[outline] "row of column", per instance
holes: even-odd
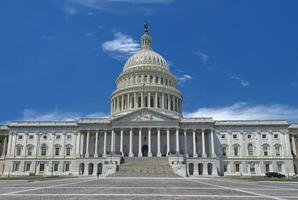
[[[157,157],[162,157],[161,150],[161,129],[157,127]],[[134,157],[133,148],[133,130],[132,127],[129,131],[129,157]],[[138,128],[138,157],[142,157],[142,128]],[[202,129],[201,133],[202,143],[202,157],[207,157],[206,149],[205,144],[205,129]],[[196,130],[192,130],[193,152],[193,157],[198,157],[196,146]],[[148,128],[148,157],[152,157],[152,153],[151,148],[152,144],[151,135],[151,128]],[[115,131],[113,128],[111,131],[111,141],[110,150],[113,154],[115,151]],[[103,157],[107,157],[107,135],[108,131],[106,129],[104,132],[104,138]],[[169,155],[170,151],[170,131],[169,127],[166,131],[167,155]],[[214,139],[214,132],[211,128],[211,156],[215,158]],[[90,135],[90,131],[87,131],[85,157],[89,157],[89,149]],[[95,146],[94,153],[95,151],[94,157],[98,157],[98,137],[99,131],[95,131]],[[175,129],[176,145],[176,152],[178,155],[180,150],[179,147],[179,129]],[[120,152],[123,157],[123,134],[124,132],[122,128],[120,131]],[[80,155],[84,154],[83,153],[84,135],[80,133]],[[184,152],[187,152],[187,129],[184,129],[184,141],[185,143],[184,148]]]
[[[142,92],[138,93],[139,92],[136,92],[132,93],[124,94],[114,97],[111,102],[111,109],[113,113],[131,109],[148,107],[149,108],[158,108],[165,109],[178,112],[181,112],[182,108],[181,106],[182,106],[181,98],[171,94],[154,92],[145,92],[147,93]],[[146,97],[147,104],[145,104],[145,99]],[[141,98],[140,102],[139,98]]]

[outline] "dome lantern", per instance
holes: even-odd
[[[151,49],[151,39],[152,39],[149,33],[148,25],[147,21],[145,21],[144,26],[144,33],[141,38],[141,48],[144,49]]]

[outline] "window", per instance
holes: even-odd
[[[44,156],[47,154],[47,148],[46,144],[42,144],[41,149],[41,155]]]
[[[28,156],[32,156],[33,154],[33,146],[28,146],[27,149],[27,154]]]
[[[65,165],[65,171],[69,171],[70,165],[71,164],[67,163]]]
[[[47,138],[46,134],[45,136],[44,134],[43,139],[46,140]]]
[[[282,172],[282,163],[278,163],[277,166],[277,170],[278,172]]]
[[[30,171],[31,165],[31,163],[26,163],[25,168],[26,173],[27,172]]]
[[[268,145],[264,145],[263,148],[263,152],[264,156],[268,156],[269,154],[268,150],[269,152],[269,146]]]
[[[262,134],[262,139],[266,139],[267,137],[267,135],[266,134]]]
[[[16,149],[16,156],[21,156],[22,147],[21,146],[17,146]]]
[[[222,168],[224,168],[224,172],[227,172],[228,165],[227,167],[228,164],[227,163],[223,165],[225,166]]]
[[[225,134],[222,134],[221,137],[223,139],[225,139]]]
[[[71,135],[67,135],[67,140],[70,140],[71,139]]]
[[[59,140],[60,140],[61,136],[62,135],[56,135],[56,139]]]
[[[250,134],[246,136],[248,137],[246,138],[251,139],[251,135]]]
[[[68,147],[66,149],[66,154],[68,157],[71,153],[71,149],[72,148]]]
[[[58,171],[59,164],[58,163],[54,163],[53,171]]]
[[[45,164],[41,163],[39,169],[40,172],[44,172],[44,165]]]
[[[253,156],[253,152],[254,154],[253,150],[253,146],[254,145],[250,144],[248,146],[248,154],[249,156]]]
[[[270,165],[271,164],[267,163],[265,165],[265,172],[269,172],[270,170]]]
[[[233,134],[233,139],[237,139],[237,134]]]
[[[278,134],[274,134],[274,139],[278,139]]]
[[[227,154],[227,146],[223,146],[223,156],[226,156]]]
[[[57,147],[55,149],[55,155],[58,156],[60,155],[60,149],[61,148]]]
[[[18,140],[22,140],[23,139],[23,135],[18,135]]]
[[[255,165],[256,164],[252,163],[250,165],[250,172],[251,174],[255,174],[256,170],[255,172]]]
[[[234,156],[238,156],[239,151],[239,147],[237,146],[235,146],[233,147],[234,151]]]
[[[240,164],[238,163],[236,164],[235,165],[235,171],[238,172],[240,171]]]
[[[34,139],[34,135],[29,135],[29,140],[33,140]]]
[[[19,169],[20,163],[18,162],[17,161],[14,165],[14,171],[19,171]]]
[[[275,145],[275,152],[276,156],[280,156],[281,154],[281,146],[279,145]]]

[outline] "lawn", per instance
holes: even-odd
[[[270,178],[262,176],[224,176],[224,178],[229,179],[234,179],[250,181],[273,181],[290,182],[298,182],[298,181],[297,177],[296,179],[292,178]]]

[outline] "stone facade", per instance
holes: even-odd
[[[288,175],[296,174],[297,168],[297,143],[298,125],[291,125],[286,121],[279,120],[273,121],[267,120],[217,121],[210,118],[183,118],[182,113],[182,103],[183,99],[181,93],[176,87],[176,80],[164,59],[151,49],[151,38],[147,28],[141,39],[142,48],[127,60],[123,70],[116,82],[117,86],[110,99],[111,105],[111,114],[109,118],[85,118],[75,121],[15,121],[0,127],[0,173],[4,175],[27,175],[31,174],[42,175],[94,175],[98,173],[103,175],[114,174],[117,170],[123,157],[167,157],[175,173],[183,176],[187,174],[192,176],[207,175],[263,175],[270,170]]]

